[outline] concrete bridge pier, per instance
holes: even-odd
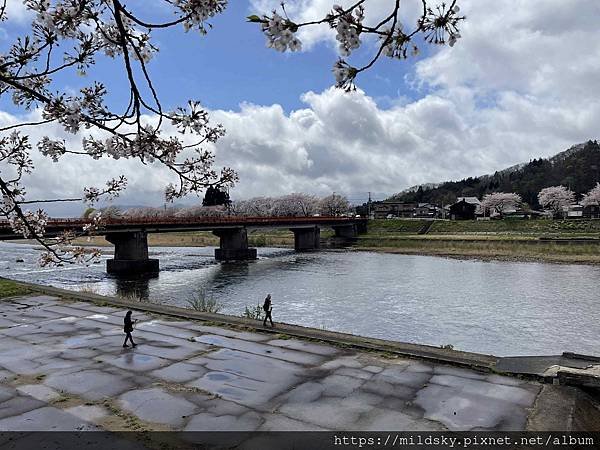
[[[219,261],[252,260],[257,259],[257,250],[254,248],[248,248],[247,228],[227,228],[214,230],[213,233],[220,238],[220,248],[215,249],[215,259]]]
[[[293,228],[289,229],[294,233],[294,245],[295,251],[301,252],[318,250],[320,247],[320,228],[316,226],[312,227]]]
[[[148,259],[148,252],[147,231],[137,231],[135,232],[109,233],[105,236],[106,240],[115,245],[114,258],[107,260],[107,272],[111,274],[120,275],[130,275],[151,274],[159,272],[159,259]]]
[[[346,224],[338,226],[332,226],[335,233],[335,237],[344,238],[353,238],[357,237],[358,233],[357,226],[352,223],[350,224]]]

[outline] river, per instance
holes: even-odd
[[[188,307],[187,301],[203,288],[222,304],[221,313],[241,315],[246,307],[261,303],[267,293],[273,294],[273,320],[372,337],[433,345],[453,345],[455,349],[494,354],[499,356],[556,354],[566,351],[600,355],[600,303],[595,280],[600,279],[600,267],[593,266],[448,259],[437,257],[346,251],[327,251],[299,254],[287,249],[261,248],[258,261],[220,264],[213,259],[214,248],[150,248],[151,256],[160,259],[161,271],[158,277],[147,280],[121,280],[105,274],[105,261],[88,266],[68,265],[43,269],[36,263],[40,253],[34,246],[4,242],[0,246],[0,276],[75,290],[85,290],[106,295],[135,295],[145,301]]]

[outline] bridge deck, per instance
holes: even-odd
[[[218,229],[235,228],[295,228],[321,226],[366,225],[367,219],[342,217],[321,216],[317,217],[213,217],[191,218],[108,218],[103,221],[102,227],[90,234],[101,235],[116,233],[142,231],[153,233],[197,231],[210,231]],[[91,223],[91,219],[71,218],[57,218],[48,220],[45,236],[50,237],[57,236],[68,230],[82,230],[84,226]],[[15,234],[7,220],[0,220],[0,240],[10,240],[23,239],[23,235]]]

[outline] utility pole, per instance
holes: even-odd
[[[370,219],[371,213],[371,193],[369,190],[368,195],[367,210],[368,214],[367,215],[367,219]]]
[[[332,196],[332,200],[330,208],[330,215],[334,215],[337,216],[337,209],[335,205],[335,195],[336,195],[335,191],[333,191]]]

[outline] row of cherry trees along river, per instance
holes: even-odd
[[[88,209],[83,216],[92,217],[116,218],[120,217],[139,218],[220,216],[225,215],[256,216],[266,217],[271,216],[295,216],[293,217],[319,215],[338,216],[348,214],[351,209],[349,202],[345,196],[334,194],[322,198],[314,195],[299,193],[294,193],[278,197],[256,197],[249,199],[229,202],[224,205],[204,206],[200,205],[187,207],[143,207],[124,209],[114,206],[103,208],[97,210]]]
[[[538,203],[546,210],[552,212],[553,217],[559,217],[563,215],[565,208],[576,204],[576,194],[565,186],[551,186],[541,190],[538,195]],[[481,203],[481,208],[486,211],[494,212],[501,216],[505,211],[520,207],[526,207],[520,195],[515,193],[496,192],[484,196]],[[584,194],[580,202],[581,206],[600,205],[600,182],[586,194]]]

